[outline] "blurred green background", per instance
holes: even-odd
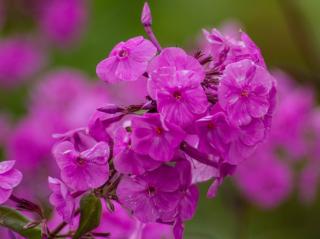
[[[222,22],[229,20],[237,20],[243,25],[244,29],[260,47],[267,63],[271,67],[286,69],[297,77],[301,81],[310,81],[316,85],[320,68],[318,64],[320,40],[320,0],[314,0],[199,0],[149,0],[153,15],[153,27],[158,39],[163,46],[171,46],[192,47],[201,33],[201,28],[219,27]],[[222,239],[226,238],[283,239],[287,238],[294,239],[306,238],[311,239],[320,239],[320,201],[311,206],[303,206],[294,195],[280,207],[267,211],[260,210],[251,205],[247,205],[239,196],[234,196],[235,190],[231,180],[227,180],[220,191],[217,198],[213,200],[206,199],[205,194],[208,185],[203,185],[201,201],[195,218],[186,225],[186,238],[198,239],[207,238],[215,238]],[[53,50],[51,59],[48,68],[59,66],[71,66],[82,70],[91,76],[95,77],[95,66],[101,59],[105,57],[116,43],[134,36],[144,34],[143,28],[140,23],[140,13],[144,0],[91,0],[90,13],[88,28],[78,46],[71,50]],[[24,112],[23,102],[27,89],[20,89],[13,93],[0,92],[1,106],[8,108],[18,115]]]

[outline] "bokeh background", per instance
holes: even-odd
[[[320,44],[320,0],[165,0],[150,0],[153,16],[153,27],[158,39],[163,46],[177,46],[189,49],[195,49],[203,28],[219,27],[227,21],[237,21],[261,49],[269,68],[279,68],[288,72],[301,84],[308,84],[317,91],[320,85],[320,56],[319,52]],[[5,7],[0,12],[0,19],[5,18],[0,31],[0,41],[13,36],[26,36],[34,41],[38,48],[44,49],[43,58],[40,62],[43,66],[29,79],[20,84],[13,87],[0,86],[0,112],[7,115],[10,119],[10,126],[13,131],[15,127],[29,112],[29,102],[35,85],[40,83],[46,73],[61,68],[70,68],[82,71],[93,81],[98,81],[95,72],[96,64],[105,57],[116,43],[134,36],[144,34],[143,28],[140,23],[140,14],[144,0],[93,0],[86,2],[85,9],[87,16],[83,22],[77,26],[81,31],[75,40],[66,43],[62,42],[47,44],[44,35],[39,34],[38,24],[39,19],[35,17],[39,11],[36,0],[2,0]],[[281,239],[285,238],[296,239],[304,238],[313,239],[320,239],[320,197],[309,204],[302,203],[295,190],[280,205],[266,210],[246,200],[239,191],[232,180],[228,179],[219,192],[217,198],[210,200],[205,197],[207,185],[200,187],[203,193],[196,216],[193,220],[187,223],[186,230],[186,238],[198,239],[207,238],[227,239],[231,238],[240,239],[248,238],[257,239]],[[6,143],[3,143],[1,159],[7,159]],[[8,131],[5,137],[11,137]]]

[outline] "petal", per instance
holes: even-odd
[[[12,170],[8,171],[7,172],[0,175],[0,187],[4,189],[11,189],[19,185],[23,177],[21,172],[15,169],[10,169]]]
[[[9,160],[1,162],[0,163],[0,176],[3,172],[4,173],[10,170],[14,167],[15,163],[15,161],[13,160]]]
[[[107,82],[111,83],[115,83],[119,81],[118,77],[115,75],[119,62],[116,58],[117,57],[110,57],[103,60],[99,63],[98,64],[96,68],[96,73],[99,78]]]
[[[3,204],[4,203],[8,200],[12,193],[12,189],[4,189],[0,187],[0,204]]]

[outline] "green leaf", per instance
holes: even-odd
[[[80,221],[79,226],[74,236],[73,235],[73,239],[77,239],[99,226],[101,213],[101,208],[102,208],[100,199],[95,196],[96,195],[90,194],[82,197],[80,203]]]
[[[0,207],[0,225],[18,233],[19,234],[28,239],[40,239],[41,237],[41,232],[39,228],[24,229],[24,226],[30,222],[30,221],[19,213],[12,209],[5,207]]]

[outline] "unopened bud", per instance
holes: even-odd
[[[150,8],[148,3],[146,1],[145,3],[142,11],[141,20],[142,24],[145,26],[150,26],[152,23],[152,17]]]

